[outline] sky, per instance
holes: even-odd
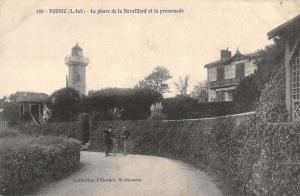
[[[220,50],[228,48],[234,53],[238,47],[241,53],[251,53],[263,48],[273,41],[267,39],[267,32],[297,15],[300,13],[300,0],[212,0],[208,1],[194,0],[73,0],[28,0],[24,1],[10,0],[0,0],[0,97],[19,91],[26,91],[43,92],[49,94],[58,89],[65,87],[66,81],[67,67],[64,63],[64,57],[70,54],[71,48],[78,42],[83,49],[84,56],[89,57],[90,63],[87,67],[87,91],[110,87],[131,88],[153,70],[157,66],[165,66],[174,77],[169,82],[172,92],[165,96],[173,96],[176,92],[173,82],[178,80],[180,76],[190,75],[191,79],[190,91],[197,82],[206,80],[207,75],[204,65],[220,58]],[[184,13],[176,14],[58,14],[36,14],[37,9],[48,10],[53,8],[92,9],[136,9],[183,9]]]

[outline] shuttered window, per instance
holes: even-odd
[[[235,73],[236,78],[241,79],[243,79],[245,76],[245,64],[243,63],[239,63],[241,64],[236,64],[236,73],[235,71],[236,75]]]
[[[224,80],[224,66],[219,66],[221,67],[217,67],[217,81]]]

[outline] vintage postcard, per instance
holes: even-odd
[[[272,195],[295,196],[300,194],[300,12],[300,0],[25,0],[0,0],[0,195],[144,196],[267,196]]]

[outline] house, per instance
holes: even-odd
[[[286,74],[286,108],[288,112],[289,116],[289,121],[295,122],[300,121],[300,48],[299,44],[300,34],[300,15],[299,15],[272,30],[267,34],[269,39],[272,39],[277,37],[285,41],[285,55],[284,59]]]
[[[233,93],[242,79],[246,76],[253,74],[256,68],[255,61],[257,55],[256,53],[246,54],[241,54],[238,49],[232,57],[231,52],[227,49],[221,51],[220,59],[205,65],[205,68],[207,68],[207,76],[208,96],[209,102],[216,101],[220,102],[223,101],[233,101]]]

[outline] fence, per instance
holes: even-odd
[[[8,126],[8,121],[0,121],[0,128],[2,129],[6,129]]]

